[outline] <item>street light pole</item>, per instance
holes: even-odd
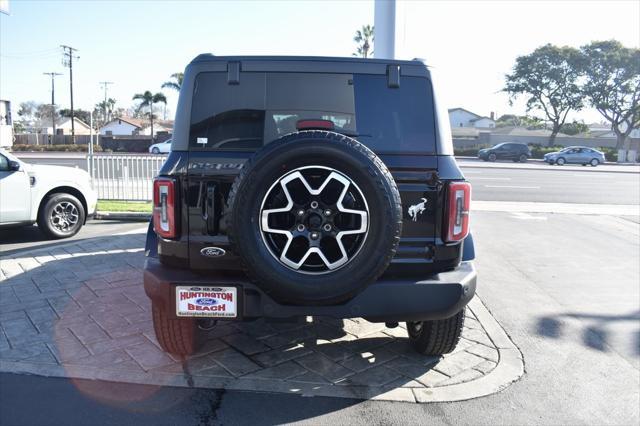
[[[52,117],[52,140],[51,138],[52,144],[55,137],[56,132],[55,113],[55,89],[54,80],[56,76],[62,75],[61,73],[53,72],[46,72],[42,74],[51,76],[51,103],[52,109],[51,113]]]
[[[396,7],[396,0],[375,0],[374,7],[375,48],[374,53],[375,58],[390,59],[395,59]]]

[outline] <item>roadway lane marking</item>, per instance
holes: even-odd
[[[541,187],[539,186],[521,186],[501,185],[484,185],[484,187],[489,188],[501,188],[520,189],[541,189]]]
[[[548,217],[544,216],[533,216],[529,214],[522,212],[515,212],[511,214],[511,216],[517,219],[524,220],[529,220],[546,221]]]
[[[563,203],[527,202],[501,201],[480,201],[472,200],[471,211],[509,212],[508,213],[522,212],[525,213],[552,213],[565,214],[588,215],[636,216],[640,216],[640,205],[598,204]]]

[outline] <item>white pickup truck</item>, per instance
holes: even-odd
[[[86,222],[87,217],[95,213],[97,197],[91,186],[89,174],[83,170],[71,167],[27,164],[4,150],[0,150],[0,225],[27,225],[37,223],[43,232],[52,238],[65,238],[75,235]]]

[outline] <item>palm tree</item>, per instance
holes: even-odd
[[[177,91],[180,91],[183,82],[184,74],[185,73],[178,72],[180,73],[175,73],[170,76],[171,78],[175,80],[176,81],[168,81],[162,84],[161,88],[168,88],[173,89]]]
[[[145,91],[144,93],[140,94],[136,94],[133,96],[133,100],[139,100],[141,101],[137,108],[138,112],[139,111],[144,108],[149,108],[149,113],[151,133],[152,140],[154,136],[153,129],[153,121],[154,117],[153,112],[153,105],[160,102],[166,104],[167,100],[164,94],[160,92],[153,94],[149,91]]]
[[[358,44],[356,53],[353,53],[353,56],[358,56],[366,58],[373,54],[373,50],[371,48],[371,44],[374,40],[374,27],[369,25],[364,25],[361,30],[357,30],[353,40]]]

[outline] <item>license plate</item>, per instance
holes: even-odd
[[[237,289],[234,287],[216,287],[176,286],[176,308],[177,316],[182,317],[208,317],[231,318],[237,317]]]

